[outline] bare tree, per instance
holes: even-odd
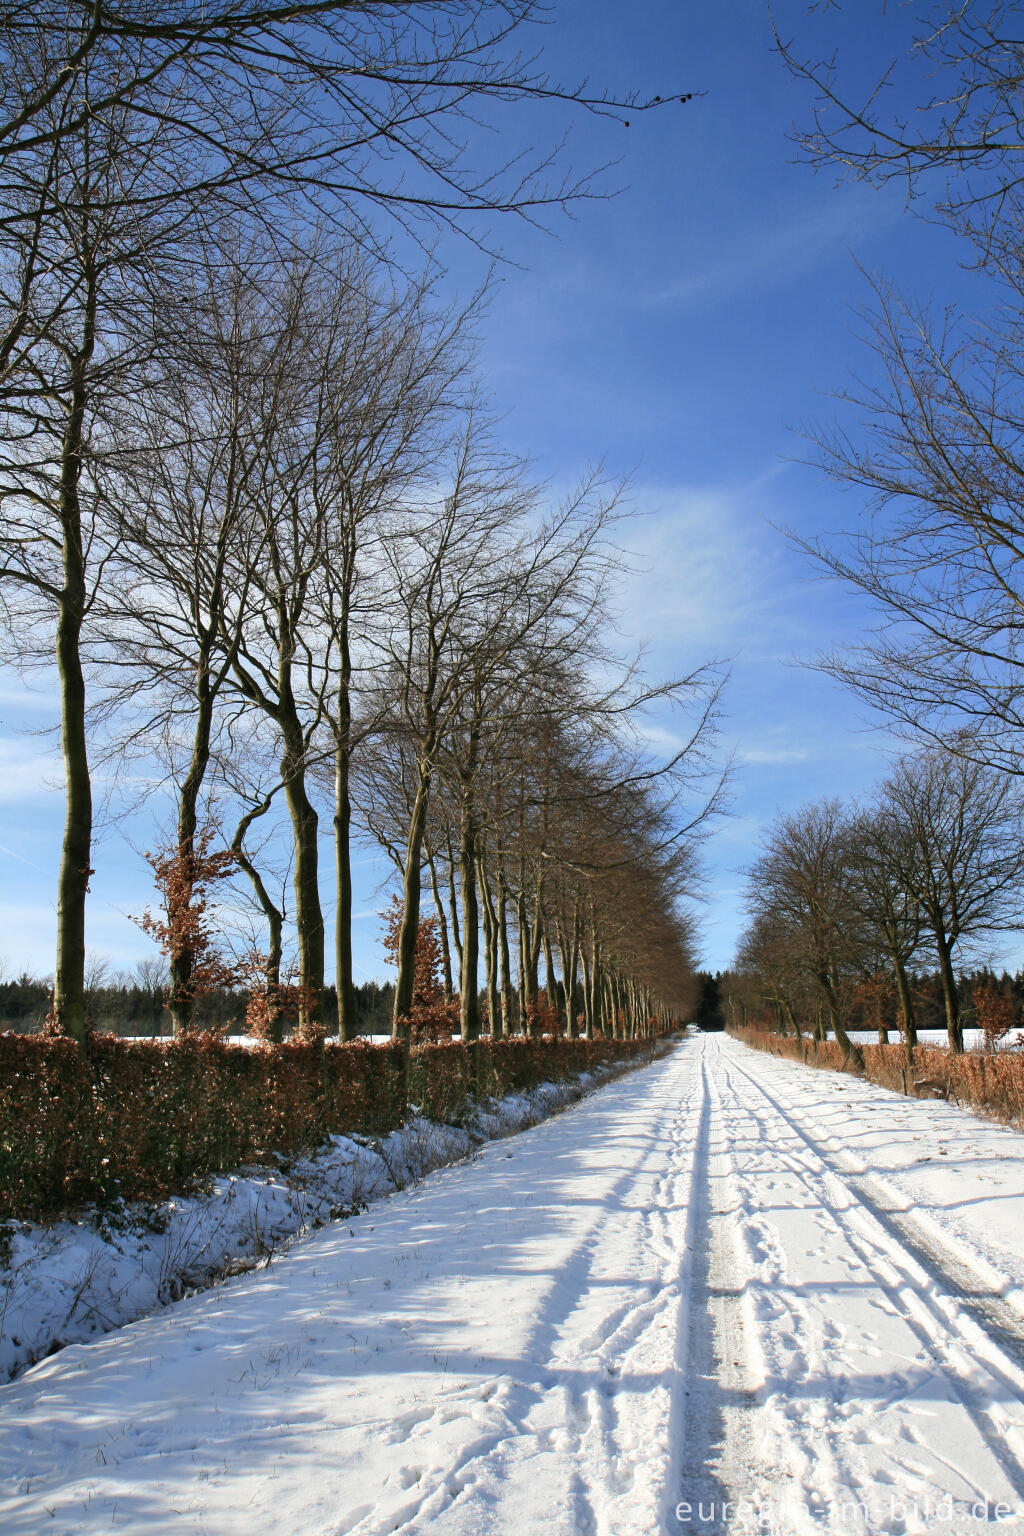
[[[884,621],[878,633],[862,645],[826,655],[820,665],[915,737],[943,743],[1007,771],[1020,772],[1024,722],[1024,670],[1020,645],[1024,574],[1024,424],[1020,343],[1024,289],[1015,277],[1001,315],[985,326],[958,315],[936,316],[877,284],[878,311],[870,318],[869,342],[881,366],[881,380],[846,396],[862,417],[858,432],[839,426],[816,434],[817,458],[830,478],[868,493],[868,510],[856,533],[803,546],[832,573],[866,593]]]
[[[775,1011],[780,1027],[791,1029],[798,1040],[803,1037],[800,1019],[808,1010],[808,989],[800,931],[784,914],[766,907],[756,913],[742,937],[737,951],[736,970],[742,975],[756,978],[761,993]]]
[[[19,159],[0,194],[13,217],[0,220],[0,326],[11,340],[0,382],[3,445],[0,449],[0,597],[15,659],[56,658],[60,686],[61,740],[65,774],[65,825],[58,882],[57,952],[52,1013],[59,1029],[80,1039],[84,1034],[85,899],[90,877],[93,811],[86,722],[86,685],[82,654],[82,635],[109,549],[106,471],[117,447],[111,427],[119,406],[148,361],[152,345],[150,282],[165,253],[167,227],[155,213],[127,212],[125,190],[143,199],[150,177],[146,151],[121,118],[90,120],[79,136],[58,139],[44,151]],[[89,108],[89,80],[82,81],[82,102]]]
[[[461,1020],[464,1039],[479,1034],[478,976],[480,915],[479,861],[488,800],[493,805],[503,765],[523,762],[522,743],[542,741],[551,699],[544,679],[570,651],[580,667],[593,654],[587,640],[597,593],[609,571],[607,553],[599,549],[598,540],[613,507],[599,501],[587,514],[588,485],[505,565],[505,591],[496,595],[499,620],[488,628],[486,646],[475,643],[456,664],[464,682],[439,757],[439,770],[449,776],[456,803],[462,919],[460,961]],[[535,1008],[537,960],[545,936],[542,918],[543,873],[538,866],[533,880],[535,909],[532,931],[526,909],[525,844],[521,841],[519,893],[520,952],[524,965],[523,1006]],[[518,807],[524,812],[523,781],[520,777]],[[496,978],[491,958],[491,982]]]
[[[822,665],[911,735],[1014,772],[1019,771],[1022,720],[1020,624],[1024,543],[1021,372],[1024,266],[1020,94],[1024,76],[1024,51],[1015,7],[1000,0],[946,1],[888,12],[875,31],[892,55],[878,64],[868,91],[857,94],[842,34],[846,21],[856,25],[860,48],[863,16],[839,4],[825,25],[841,37],[837,53],[820,65],[808,62],[806,46],[778,39],[785,62],[817,95],[814,123],[799,138],[810,161],[879,182],[901,177],[914,200],[934,190],[940,218],[970,239],[989,278],[984,313],[976,315],[915,302],[876,278],[873,310],[865,315],[871,372],[842,396],[860,418],[814,434],[817,458],[832,479],[867,493],[866,512],[850,536],[811,542],[810,551],[830,570],[868,595],[879,611],[882,629],[866,645],[827,655]]]
[[[438,466],[466,385],[468,326],[477,305],[444,309],[434,302],[430,273],[411,286],[385,285],[360,262],[338,284],[344,308],[323,358],[333,408],[328,427],[329,441],[318,493],[326,506],[326,545],[319,591],[320,622],[328,644],[332,679],[325,696],[324,718],[333,742],[333,811],[336,883],[335,951],[340,1040],[354,1039],[357,1032],[352,964],[351,781],[353,755],[375,726],[373,710],[359,714],[358,703],[366,678],[372,679],[377,652],[373,636],[390,596],[380,581],[384,566],[380,547],[399,510],[423,494]]]
[[[1020,799],[1011,780],[954,754],[933,750],[902,759],[882,788],[879,800],[879,828],[892,874],[902,891],[916,903],[932,936],[938,957],[950,1051],[963,1051],[963,1027],[952,957],[959,946],[1018,923],[1020,911],[1019,887],[1024,865]]]
[[[491,968],[502,962],[502,1017],[510,1016],[505,1004],[506,901],[514,906],[518,931],[521,1019],[528,1033],[554,1027],[560,1013],[571,1038],[578,1032],[581,1002],[583,1033],[642,1033],[656,1009],[678,1017],[685,1009],[692,976],[692,927],[682,903],[696,894],[695,845],[701,824],[712,814],[717,798],[702,781],[712,724],[699,707],[700,725],[681,761],[658,765],[623,745],[642,706],[633,693],[634,673],[604,693],[593,688],[594,674],[585,649],[577,654],[574,635],[563,655],[530,674],[528,707],[512,713],[510,743],[500,754],[508,767],[488,797],[488,850],[497,897],[493,910],[500,946]],[[650,690],[667,703],[679,685]],[[538,968],[543,954],[546,985],[541,995]],[[595,639],[607,629],[606,617],[595,625]],[[613,582],[601,583],[605,599]]]
[[[529,24],[545,19],[539,0],[413,0],[398,7],[380,0],[245,0],[210,5],[188,0],[157,9],[141,0],[115,5],[99,0],[74,12],[53,0],[6,6],[0,21],[0,159],[12,164],[83,131],[91,116],[80,94],[83,77],[92,79],[92,114],[119,112],[185,154],[176,192],[192,197],[216,186],[238,198],[297,188],[322,205],[330,197],[365,221],[365,204],[409,220],[427,214],[449,223],[463,215],[543,208],[588,192],[590,180],[554,168],[558,152],[505,149],[497,165],[484,166],[467,151],[467,137],[486,103],[560,105],[621,119],[691,95],[614,96],[552,80],[516,41]]]
[[[905,834],[902,839],[892,817],[879,812],[866,812],[854,818],[850,827],[850,854],[854,875],[852,902],[860,922],[886,957],[892,970],[901,1017],[901,1029],[909,1060],[917,1043],[915,1011],[908,969],[922,942],[923,911],[913,890],[920,888],[920,880],[907,880],[907,872],[915,867],[915,843]]]
[[[1003,227],[1019,228],[1024,162],[1020,101],[1024,80],[1024,48],[1017,7],[1006,0],[933,0],[912,9],[887,6],[881,0],[877,32],[885,49],[864,86],[858,78],[863,66],[864,7],[841,3],[812,9],[830,14],[824,24],[831,34],[820,62],[808,54],[807,45],[776,34],[777,47],[791,73],[814,92],[813,122],[797,136],[805,156],[811,163],[877,182],[902,181],[912,197],[925,196],[934,183],[940,215],[975,234],[983,256]]]
[[[442,742],[466,689],[465,660],[475,650],[485,652],[492,635],[500,632],[507,610],[500,573],[510,527],[513,531],[528,500],[515,466],[497,463],[478,422],[471,418],[458,452],[445,502],[433,518],[408,518],[387,546],[391,578],[398,605],[383,683],[391,736],[405,739],[413,767],[412,800],[403,864],[403,915],[399,938],[394,1027],[400,1032],[411,1005],[414,951],[418,929],[424,842],[432,783]]]
[[[158,378],[122,412],[121,439],[133,445],[120,472],[111,515],[117,532],[109,579],[98,595],[92,629],[105,706],[118,712],[111,744],[121,756],[158,755],[167,763],[177,799],[175,844],[185,867],[191,861],[207,780],[222,724],[222,707],[250,611],[249,592],[265,555],[266,525],[259,512],[266,481],[265,446],[273,437],[281,404],[280,377],[294,343],[293,275],[282,271],[272,252],[228,229],[208,255],[200,277],[174,307],[173,343],[161,349]],[[176,1033],[190,1028],[192,958],[186,947],[170,956],[169,1008]]]
[[[265,927],[265,940],[262,944],[247,922],[240,960],[240,972],[248,981],[251,995],[258,990],[264,1005],[259,1030],[267,1040],[278,1044],[283,1039],[285,987],[283,969],[285,953],[286,892],[291,872],[291,852],[284,850],[274,814],[283,787],[273,741],[267,741],[266,721],[248,710],[227,722],[215,760],[216,777],[221,799],[228,797],[238,819],[228,847],[248,881],[253,905]],[[223,819],[227,807],[218,806]]]
[[[258,566],[248,572],[250,603],[239,639],[225,632],[224,645],[232,647],[232,685],[240,701],[262,713],[277,729],[281,752],[279,770],[294,840],[294,883],[302,1027],[316,1030],[322,1023],[325,935],[319,883],[319,813],[310,792],[309,771],[317,757],[329,678],[316,623],[316,594],[326,568],[334,485],[330,464],[334,413],[330,369],[325,366],[340,318],[332,287],[322,294],[316,262],[304,261],[292,269],[287,290],[287,341],[267,386],[273,401],[263,442],[255,514],[260,529]]]
[[[854,961],[856,916],[852,898],[853,875],[848,856],[847,822],[838,800],[820,801],[791,816],[779,816],[768,835],[763,852],[752,866],[748,878],[748,907],[753,917],[781,923],[791,943],[797,946],[804,973],[813,984],[833,1032],[848,1061],[858,1070],[864,1065],[861,1050],[850,1038],[846,1029],[852,986],[857,974]]]

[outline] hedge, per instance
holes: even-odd
[[[650,1041],[569,1041],[558,1038],[418,1046],[409,1052],[399,1044],[236,1046],[212,1035],[140,1042],[93,1034],[82,1047],[68,1039],[0,1034],[0,1216],[42,1217],[94,1202],[163,1198],[209,1173],[309,1150],[334,1132],[381,1136],[401,1125],[411,1104],[429,1118],[448,1123],[464,1123],[478,1098],[529,1089],[545,1080],[562,1079],[603,1063],[650,1053]]]
[[[950,1053],[946,1047],[922,1045],[914,1047],[912,1063],[908,1063],[905,1045],[861,1044],[866,1078],[892,1091],[915,1096],[915,1083],[921,1079],[949,1080],[951,1100],[976,1108],[1007,1122],[1024,1126],[1024,1053],[1014,1051]],[[730,1026],[728,1032],[749,1046],[833,1071],[847,1068],[847,1057],[836,1041],[815,1042],[805,1036],[800,1042],[794,1036],[777,1034],[770,1031]]]

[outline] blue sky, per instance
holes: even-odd
[[[851,596],[822,580],[776,529],[785,524],[806,535],[850,525],[858,506],[801,463],[800,424],[832,413],[828,395],[866,365],[853,312],[866,293],[858,263],[941,299],[973,292],[949,235],[908,215],[899,190],[843,185],[792,162],[791,123],[807,116],[808,100],[774,56],[764,0],[725,0],[710,6],[654,0],[627,9],[615,0],[553,0],[550,25],[538,35],[552,73],[643,92],[704,91],[701,99],[620,125],[583,123],[572,154],[581,166],[622,158],[604,180],[621,195],[585,204],[546,234],[514,221],[496,232],[505,257],[484,333],[482,367],[508,442],[557,485],[571,481],[588,460],[603,458],[612,473],[633,471],[635,504],[646,514],[629,535],[641,569],[623,593],[623,630],[649,642],[653,670],[673,676],[711,656],[731,658],[732,680],[724,699],[723,749],[736,757],[732,812],[706,847],[707,899],[701,908],[706,963],[727,965],[741,924],[742,871],[774,813],[823,794],[863,794],[884,769],[887,740],[835,684],[798,664],[824,646],[855,638],[869,617]],[[61,807],[51,741],[25,732],[54,723],[55,699],[41,678],[32,697],[10,672],[0,675],[0,950],[9,970],[50,970]],[[142,850],[151,841],[152,807],[128,815],[115,804],[99,843],[89,922],[89,948],[123,967],[150,950],[127,918],[150,898]],[[782,31],[800,30],[813,54],[840,42],[864,69],[886,50],[885,22],[859,5],[808,20],[803,3],[774,7]],[[360,862],[356,954],[359,977],[385,974],[377,939],[382,865]],[[450,240],[440,250],[457,287],[480,281],[483,258]],[[528,128],[543,135],[545,116],[531,114]]]

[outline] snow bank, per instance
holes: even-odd
[[[299,1233],[364,1209],[368,1203],[409,1185],[432,1170],[469,1157],[477,1146],[535,1124],[628,1067],[601,1067],[562,1084],[548,1084],[480,1106],[468,1128],[438,1125],[415,1115],[401,1128],[381,1139],[336,1135],[309,1157],[280,1158],[274,1167],[247,1168],[207,1180],[197,1193],[155,1203],[132,1202],[115,1209],[88,1208],[78,1219],[44,1223],[0,1222],[0,1381],[10,1379],[30,1364],[68,1344],[83,1343],[228,1276],[268,1263],[279,1247]]]

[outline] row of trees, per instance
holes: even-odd
[[[898,1025],[910,1053],[917,1041],[914,972],[937,970],[950,1051],[963,1051],[963,999],[957,985],[956,959],[990,934],[1019,923],[1022,913],[1021,881],[1024,876],[1024,805],[1011,779],[965,756],[932,748],[902,758],[867,805],[848,808],[831,799],[778,818],[749,874],[747,902],[751,920],[738,951],[737,969],[757,1005],[768,1008],[778,1027],[823,1038],[829,1029],[852,1060],[860,1056],[849,1036],[852,1018],[869,1018],[884,1035],[890,1019]]]
[[[401,879],[394,1028],[411,1027],[423,882],[432,887],[463,1039],[479,1034],[481,935],[489,1022],[495,1034],[512,1028],[514,991],[525,1027],[538,1027],[541,954],[550,998],[562,997],[567,1026],[639,1028],[678,1007],[689,977],[689,931],[679,903],[692,878],[693,836],[716,796],[701,791],[717,686],[708,671],[653,686],[611,646],[621,490],[595,471],[558,503],[497,445],[473,377],[473,334],[481,306],[442,303],[438,269],[387,250],[376,215],[462,225],[474,215],[560,204],[588,185],[552,171],[548,155],[474,171],[459,132],[482,103],[542,98],[613,113],[625,105],[553,85],[511,50],[512,33],[533,13],[531,0],[423,0],[406,7],[327,0],[268,8],[249,1],[220,10],[182,0],[157,18],[149,6],[12,9],[0,21],[0,583],[10,652],[20,665],[57,663],[66,790],[52,1028],[80,1038],[85,1030],[85,908],[93,856],[95,763],[143,796],[170,787],[175,824],[150,856],[163,907],[141,919],[169,960],[168,1003],[177,1032],[194,1027],[198,996],[243,982],[262,998],[266,1034],[322,1029],[327,942],[320,865],[323,820],[332,831],[339,1038],[358,1031],[352,956],[352,838],[371,835],[389,854]],[[248,880],[264,934],[231,960],[213,934],[213,905],[239,873]],[[669,763],[651,765],[640,718],[654,704],[693,707],[692,730]]]

